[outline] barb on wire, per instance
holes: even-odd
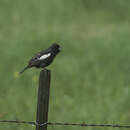
[[[54,125],[57,126],[55,125],[64,126],[74,126],[89,127],[106,127],[121,128],[130,128],[130,125],[126,125],[112,124],[94,124],[80,123],[69,123],[55,122],[56,123],[52,122],[46,122],[42,124],[36,123],[38,122],[30,121],[25,121],[11,120],[1,120],[0,123],[9,123],[22,124],[26,124],[38,126],[50,125]]]

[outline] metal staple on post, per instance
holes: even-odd
[[[37,108],[36,123],[38,124],[42,124],[48,122],[48,116],[49,100],[49,96],[50,82],[51,74],[50,70],[45,69],[41,71],[40,74],[39,81],[38,96]],[[39,126],[41,125],[37,125],[36,128],[36,130],[47,130],[47,125],[41,126],[43,125]]]

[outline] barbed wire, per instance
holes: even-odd
[[[93,124],[79,123],[53,123],[49,122],[46,124],[51,125],[62,125],[66,126],[64,125],[71,126],[76,126],[89,127],[110,127],[123,128],[130,128],[130,125],[125,125],[111,124]]]
[[[62,126],[74,126],[89,127],[106,127],[121,128],[130,128],[130,125],[126,125],[112,124],[93,124],[79,123],[69,123],[55,122],[56,123],[52,122],[46,122],[42,124],[36,123],[38,122],[30,121],[25,121],[11,120],[0,120],[0,123],[7,123],[22,124],[28,124],[34,126],[39,126],[52,125],[57,126],[55,125]]]
[[[20,124],[26,124],[33,125],[37,125],[36,122],[30,121],[26,121],[14,120],[0,120],[0,123],[7,123]]]

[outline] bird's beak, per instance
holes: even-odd
[[[60,46],[59,51],[62,51],[62,48]]]

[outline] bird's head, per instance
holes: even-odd
[[[54,45],[53,43],[51,47],[53,51],[57,53],[61,51],[61,49],[60,45],[59,45],[56,43],[54,43]]]

